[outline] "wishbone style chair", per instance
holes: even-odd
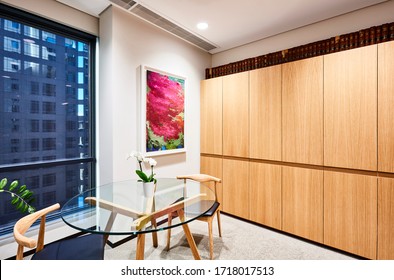
[[[205,174],[193,174],[187,175],[177,176],[177,179],[182,179],[185,181],[188,179],[196,181],[202,183],[208,183],[213,182],[213,186],[216,198],[214,202],[212,207],[203,215],[196,220],[207,222],[208,224],[208,229],[210,249],[210,259],[213,259],[213,241],[212,222],[216,214],[218,224],[219,236],[222,236],[221,230],[220,215],[220,210],[219,208],[220,204],[218,200],[217,191],[217,184],[221,183],[221,179]],[[168,250],[170,249],[171,229],[170,227],[167,231],[167,244],[166,249]],[[176,217],[175,213],[168,215],[168,223],[171,227],[172,219]],[[188,207],[188,209],[184,211],[187,212],[193,211],[192,207]],[[203,201],[203,203],[212,203],[212,201]]]
[[[18,244],[16,259],[18,260],[22,260],[25,247],[32,249],[35,248],[35,252],[31,258],[33,260],[103,260],[104,256],[105,236],[100,234],[86,234],[81,236],[63,239],[44,245],[45,227],[47,214],[60,208],[59,202],[43,209],[27,215],[18,220],[14,226],[14,230],[13,232],[15,240]],[[28,230],[39,218],[40,220],[40,225],[37,239],[25,236],[25,234]]]

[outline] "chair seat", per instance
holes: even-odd
[[[191,205],[186,207],[185,209],[185,213],[188,215],[198,215],[201,213],[201,209],[205,209],[210,205],[213,203],[212,207],[204,214],[201,216],[212,216],[216,211],[220,205],[220,203],[215,201],[209,200],[203,200],[203,201]]]
[[[104,235],[98,234],[87,234],[82,236],[75,238],[66,239],[58,241],[45,245],[43,249],[32,256],[31,260],[104,260],[104,241],[105,243]]]

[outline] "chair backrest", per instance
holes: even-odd
[[[183,175],[177,176],[177,179],[184,179],[184,180],[188,179],[196,181],[203,183],[208,182],[213,182],[214,184],[214,189],[216,200],[216,201],[218,200],[217,189],[217,183],[221,183],[221,179],[210,175],[204,174],[192,174],[188,175]]]
[[[44,246],[45,226],[46,216],[47,214],[56,210],[60,208],[59,202],[55,204],[48,207],[25,216],[20,219],[16,222],[14,226],[13,233],[15,240],[18,244],[16,259],[19,260],[23,259],[23,255],[24,247],[32,248],[36,248],[36,252],[42,250]],[[24,235],[31,226],[36,221],[41,218],[38,236],[37,239],[31,238]]]

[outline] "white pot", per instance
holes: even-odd
[[[155,189],[155,183],[153,182],[143,182],[143,186],[144,196],[147,197],[152,197],[154,195]]]

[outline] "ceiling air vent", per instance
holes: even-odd
[[[206,51],[210,51],[218,47],[211,43],[199,37],[179,26],[161,16],[154,12],[139,4],[135,5],[136,3],[135,1],[121,0],[109,0],[112,2],[126,9],[133,14],[166,31],[194,45]]]
[[[119,6],[123,8],[128,10],[129,9],[133,7],[133,6],[137,4],[135,1],[127,0],[110,0],[110,2],[111,2],[118,5]]]

